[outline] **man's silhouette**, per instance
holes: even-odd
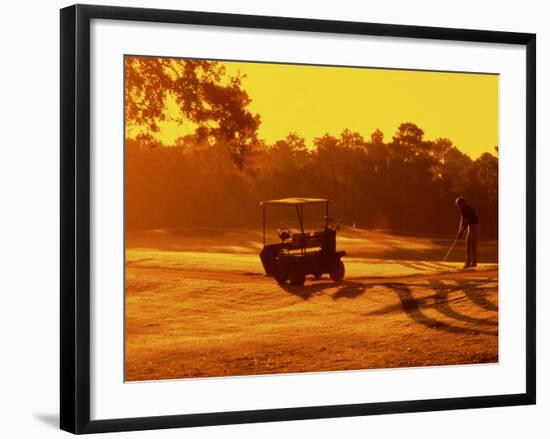
[[[475,267],[477,266],[477,244],[479,229],[479,220],[474,209],[466,203],[463,197],[458,197],[455,202],[456,206],[460,209],[461,215],[461,219],[457,236],[457,240],[461,238],[465,231],[467,232],[466,239],[466,258],[464,268]]]

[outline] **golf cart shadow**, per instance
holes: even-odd
[[[312,297],[319,294],[325,293],[326,290],[336,288],[338,289],[332,296],[333,300],[342,297],[347,297],[352,298],[363,294],[368,285],[360,282],[352,281],[342,281],[336,282],[325,279],[314,281],[314,283],[303,286],[295,286],[287,283],[279,284],[279,285],[283,290],[304,300],[308,300]]]

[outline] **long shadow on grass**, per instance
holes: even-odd
[[[472,334],[498,335],[497,331],[474,328],[468,328],[454,325],[450,323],[438,320],[428,316],[423,312],[420,306],[421,301],[414,298],[412,294],[409,286],[401,283],[388,283],[383,285],[396,293],[400,299],[402,307],[409,317],[418,323],[431,328],[453,333]],[[479,318],[474,321],[466,319],[468,316],[458,313],[451,309],[448,305],[440,301],[448,292],[440,294],[436,288],[436,302],[434,306],[437,310],[448,317],[468,323],[475,324],[480,324]],[[484,324],[489,324],[485,320]]]
[[[498,335],[497,331],[472,327],[457,326],[429,316],[424,313],[423,308],[433,308],[443,315],[464,324],[477,325],[493,327],[498,326],[497,322],[465,315],[453,309],[450,303],[466,300],[464,297],[450,298],[449,294],[454,292],[463,291],[468,299],[479,307],[489,311],[498,311],[498,306],[488,301],[485,295],[494,288],[484,286],[494,279],[485,280],[455,280],[454,284],[450,285],[434,279],[427,284],[411,284],[399,282],[378,282],[366,283],[355,281],[344,281],[336,284],[332,282],[322,282],[302,287],[295,287],[287,285],[281,286],[288,292],[306,300],[317,294],[323,293],[327,289],[337,287],[336,292],[331,295],[333,300],[338,300],[343,298],[354,299],[362,295],[369,289],[376,287],[383,287],[395,292],[401,302],[369,313],[366,315],[383,315],[404,310],[411,319],[430,328],[455,333]],[[433,290],[434,294],[420,298],[415,298],[412,294],[411,287],[427,288]]]
[[[449,293],[464,291],[469,298],[471,296],[476,297],[476,301],[471,300],[479,307],[479,303],[484,303],[481,307],[486,309],[489,303],[483,295],[490,289],[482,286],[481,288],[475,281],[467,281],[453,285],[446,284],[440,281],[430,281],[430,286],[436,293],[434,308],[440,313],[456,320],[479,325],[498,326],[498,322],[490,321],[485,319],[473,317],[460,313],[450,307]],[[497,311],[499,308],[493,305],[494,309],[490,311]]]
[[[482,287],[474,281],[470,280],[471,281],[465,281],[462,283],[462,287],[466,295],[473,303],[482,308],[486,310],[491,311],[498,312],[498,305],[491,302],[485,296],[486,292],[492,289],[491,287]],[[488,279],[487,283],[491,282],[495,282],[495,279],[490,278],[492,279]]]

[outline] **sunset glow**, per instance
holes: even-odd
[[[415,71],[360,68],[233,62],[222,62],[228,73],[232,75],[239,73],[246,76],[243,80],[243,87],[252,99],[249,110],[262,116],[258,136],[271,143],[285,137],[288,132],[294,131],[305,137],[308,147],[312,147],[313,139],[326,133],[337,135],[346,128],[361,133],[367,140],[371,133],[378,128],[384,133],[386,141],[390,140],[401,122],[413,122],[423,129],[427,139],[448,138],[462,151],[475,158],[484,152],[495,153],[494,147],[498,145],[498,75]],[[172,144],[179,137],[193,131],[191,126],[167,121],[162,123],[159,138],[166,144]],[[178,112],[174,103],[169,103],[168,112]]]

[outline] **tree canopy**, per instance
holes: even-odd
[[[498,233],[498,157],[487,152],[474,161],[447,138],[426,139],[424,130],[409,120],[399,125],[389,142],[379,128],[369,135],[345,129],[340,134],[328,133],[313,140],[313,147],[309,149],[300,133],[292,132],[271,144],[258,138],[260,116],[247,109],[251,99],[242,88],[241,77],[228,75],[222,65],[210,61],[134,57],[126,59],[126,189],[126,222],[129,229],[172,227],[255,227],[258,223],[258,205],[261,200],[290,197],[332,198],[337,213],[347,224],[412,232],[455,233],[458,215],[453,200],[461,194],[479,212],[484,236],[496,237]],[[158,141],[159,125],[168,118],[193,128],[169,147]],[[178,111],[166,111],[170,106]]]
[[[166,58],[126,57],[125,69],[126,123],[128,128],[137,130],[137,137],[143,141],[153,142],[156,134],[160,131],[159,123],[169,118],[182,124],[191,123],[195,129],[194,134],[198,141],[222,144],[229,152],[232,159],[239,169],[243,168],[247,159],[258,141],[257,132],[260,122],[260,116],[247,110],[250,99],[247,93],[241,88],[241,77],[227,75],[223,66],[215,62],[199,60],[189,60]],[[179,112],[169,114],[165,109],[171,101]]]

